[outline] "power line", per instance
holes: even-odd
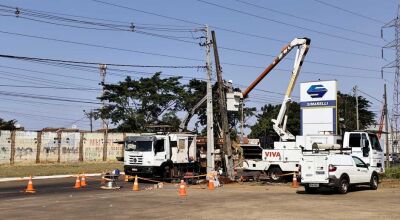
[[[260,8],[269,11],[279,14],[309,22],[314,23],[325,26],[341,30],[369,37],[382,39],[381,38],[380,36],[379,36],[361,32],[351,29],[338,26],[326,23],[320,21],[307,18],[292,14],[282,11],[277,10],[275,9],[260,5],[244,1],[240,0],[236,0],[236,1],[241,3],[247,5],[257,8]]]
[[[28,69],[13,67],[8,66],[0,65],[0,68],[4,68],[18,70],[29,72],[38,73],[48,75],[59,76],[67,78],[70,78],[82,80],[89,81],[93,82],[94,79],[79,77],[68,75],[60,74],[52,72],[36,71],[37,70]]]
[[[145,54],[150,55],[160,56],[174,58],[178,59],[191,60],[195,61],[204,62],[203,60],[185,57],[172,56],[163,54],[152,53],[140,51],[136,51],[119,48],[112,47],[108,47],[100,45],[90,44],[73,41],[69,41],[65,40],[36,36],[23,34],[8,32],[0,31],[2,33],[14,35],[47,40],[75,44],[101,48],[117,50],[132,52]],[[159,66],[153,65],[155,66],[145,65],[137,65],[115,64],[106,64],[112,66],[126,66],[135,67],[168,68],[206,68],[203,66]],[[355,69],[360,70],[371,71],[376,72],[377,70],[368,69],[357,67],[353,67],[334,64],[325,63],[312,61],[308,61],[308,62],[321,65],[336,67],[350,69]],[[223,47],[219,47],[222,49],[234,51],[244,53],[262,56],[275,57],[272,55],[260,53],[242,50],[231,48]],[[228,63],[224,62],[223,64],[239,66],[247,67],[245,65]],[[31,61],[42,61],[32,57]],[[6,58],[13,58],[8,55],[2,55]],[[85,64],[86,62],[74,62],[77,63],[81,63]],[[89,63],[92,64],[100,64],[98,63]],[[21,57],[22,60],[25,57]],[[70,62],[69,60],[65,62]]]
[[[205,66],[175,66],[167,65],[169,66],[155,65],[141,65],[121,64],[108,63],[94,62],[90,62],[76,61],[66,60],[54,59],[44,58],[32,57],[18,56],[10,55],[0,54],[0,57],[5,58],[34,61],[41,62],[66,63],[67,64],[76,64],[95,65],[99,66],[97,65],[103,64],[109,66],[126,67],[130,67],[151,68],[195,68],[199,69],[201,68],[205,68]]]
[[[373,44],[366,42],[341,36],[324,32],[317,30],[288,23],[281,21],[276,20],[261,16],[257,15],[244,11],[228,7],[214,3],[203,0],[195,0],[199,2],[200,2],[220,8],[234,12],[246,15],[271,22],[281,24],[287,26],[305,30],[319,34],[334,38],[336,38],[356,43],[372,47],[381,48],[381,46],[379,45]]]
[[[37,36],[24,34],[12,32],[0,31],[0,33],[17,36],[39,39],[57,42],[67,43],[71,44],[80,45],[98,48],[114,50],[142,54],[156,56],[172,58],[184,60],[199,61],[205,62],[203,60],[192,58],[177,56],[170,55],[158,53],[147,52],[141,51],[122,48],[119,48],[106,46],[95,44],[72,41],[59,39],[40,36]]]
[[[4,87],[21,88],[25,88],[42,89],[49,89],[66,90],[70,90],[87,91],[100,91],[103,89],[95,89],[85,88],[67,87],[63,87],[45,86],[34,86],[16,85],[4,85],[0,84],[0,87]]]
[[[49,96],[45,96],[35,95],[23,93],[16,93],[4,91],[0,91],[0,95],[5,96],[21,97],[26,98],[36,99],[49,100],[67,102],[79,103],[94,104],[100,104],[102,103],[91,101],[87,101],[80,99],[82,100],[67,98],[63,97]]]
[[[349,9],[342,8],[338,6],[322,1],[318,0],[312,0],[314,1],[321,4],[343,11],[356,16],[361,17],[368,20],[375,22],[382,25],[384,22],[380,20],[366,16],[356,12],[348,10]]]
[[[91,0],[98,3],[123,9],[137,12],[150,15],[159,17],[167,19],[181,22],[190,24],[199,25],[204,25],[197,22],[195,22],[184,19],[177,18],[160,14],[137,9],[117,4],[111,3],[106,2],[98,0]],[[243,32],[219,26],[211,25],[210,26],[210,27],[227,32],[249,37],[267,40],[283,43],[287,43],[287,41],[266,36],[257,35],[257,34]],[[340,50],[336,49],[328,48],[317,46],[313,46],[313,48],[338,53],[353,55],[374,58],[381,59],[381,57],[379,56],[374,56],[367,54],[353,52]]]

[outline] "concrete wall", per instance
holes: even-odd
[[[9,131],[0,131],[0,164],[8,164],[10,163],[11,153],[11,132]]]
[[[40,163],[53,163],[58,162],[59,154],[59,142],[57,138],[57,133],[53,132],[42,132],[41,136],[40,153]]]
[[[104,133],[85,133],[83,143],[83,160],[88,162],[101,161],[103,160],[103,153],[104,137]]]
[[[116,158],[123,156],[123,145],[115,142],[123,140],[126,135],[136,135],[138,134],[113,133],[109,133],[107,137],[107,145],[104,144],[104,133],[68,132],[43,132],[21,131],[14,131],[12,132],[4,130],[0,132],[0,164],[14,164],[53,163],[93,162],[100,161],[116,161]],[[106,147],[106,158],[103,157],[103,152]]]
[[[16,131],[15,134],[15,146],[14,163],[17,164],[25,164],[36,163],[37,153],[37,132],[23,131]],[[11,157],[13,156],[12,154]]]
[[[120,157],[123,156],[123,146],[124,145],[115,143],[113,142],[122,141],[124,138],[124,134],[122,133],[109,133],[107,140],[108,140],[107,149],[107,160],[110,161],[115,161],[117,160],[116,157]]]
[[[67,133],[62,133],[61,136],[61,145],[60,162],[78,162],[79,160],[79,151],[80,137],[80,133],[74,132],[69,132]]]

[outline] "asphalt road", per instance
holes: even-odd
[[[79,189],[75,189],[74,187],[76,179],[75,177],[71,177],[67,178],[52,179],[40,180],[33,180],[33,185],[37,192],[34,194],[29,194],[22,192],[26,189],[28,181],[20,181],[0,182],[0,201],[4,199],[19,198],[23,198],[29,196],[33,197],[40,196],[51,196],[57,194],[68,194],[92,192],[101,191],[105,191],[99,187],[102,186],[100,177],[86,177],[87,187]],[[117,182],[118,186],[120,186],[122,190],[132,190],[133,182],[123,182],[123,176],[121,176]],[[153,184],[146,182],[141,181],[139,185],[141,189],[151,186],[153,186]]]
[[[251,183],[226,185],[213,191],[208,190],[202,185],[188,186],[186,197],[179,197],[176,184],[166,184],[163,189],[142,190],[152,184],[140,183],[141,191],[137,192],[131,191],[132,183],[120,183],[124,187],[118,191],[98,189],[99,183],[98,179],[89,180],[89,188],[77,190],[72,188],[74,184],[73,178],[63,180],[35,181],[35,186],[39,191],[33,195],[28,195],[17,191],[23,189],[26,183],[18,183],[18,185],[0,183],[0,207],[1,219],[72,219],[76,220],[91,219],[209,219],[346,219],[400,219],[400,189],[398,185],[382,187],[375,191],[365,188],[358,188],[345,195],[341,195],[328,191],[310,195],[305,193],[302,187],[296,189],[290,188],[289,184],[258,185]]]

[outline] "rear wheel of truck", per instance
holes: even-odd
[[[268,172],[269,174],[269,176],[272,182],[281,182],[283,178],[282,178],[281,174],[282,176],[282,170],[278,167],[273,167],[271,168],[270,168]]]
[[[305,192],[309,194],[313,194],[317,192],[318,188],[314,187],[310,187],[307,185],[303,186],[305,187]]]
[[[349,186],[349,182],[346,178],[342,177],[339,182],[339,188],[338,186],[337,191],[341,194],[346,194],[348,192]]]
[[[371,177],[370,184],[370,188],[373,190],[377,190],[378,186],[379,178],[377,174],[375,173],[373,173]]]

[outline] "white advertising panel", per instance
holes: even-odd
[[[337,110],[336,112],[337,104],[337,81],[318,81],[314,82],[306,82],[300,84],[300,101],[301,111],[300,115],[301,119],[301,135],[312,135],[324,133],[328,133],[337,134]]]

